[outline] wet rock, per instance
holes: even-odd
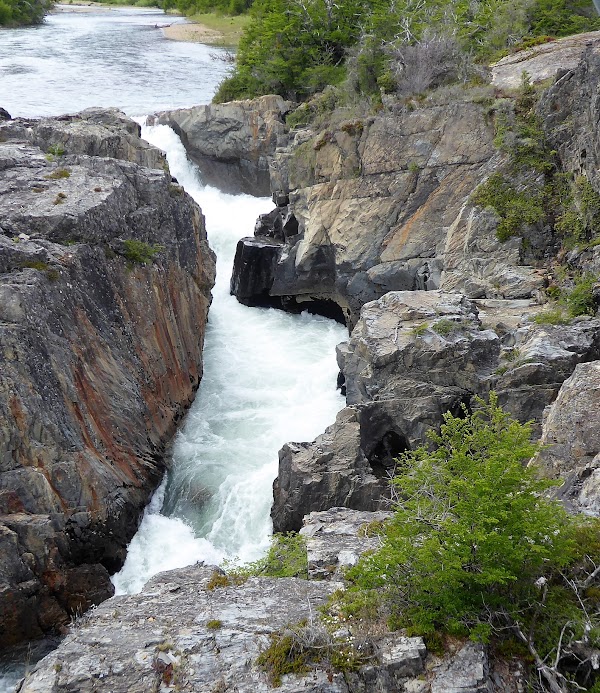
[[[9,113],[4,108],[0,108],[0,120],[11,120],[11,117]]]
[[[233,272],[230,284],[230,292],[242,303],[246,305],[275,305],[280,308],[280,299],[271,299],[270,290],[273,280],[274,269],[282,249],[282,243],[263,236],[252,238],[243,238],[237,243]]]
[[[195,107],[164,112],[157,115],[152,122],[170,125],[180,136],[189,156],[201,166],[203,178],[206,182],[232,193],[244,192],[254,195],[269,195],[270,187],[269,162],[281,140],[286,135],[285,114],[295,105],[277,96],[270,95],[249,100]]]
[[[163,451],[200,382],[203,332],[214,275],[214,257],[207,244],[202,212],[161,167],[164,156],[137,138],[138,126],[116,111],[93,111],[56,120],[12,121],[0,127],[0,360],[0,525],[3,534],[0,543],[0,621],[11,626],[0,630],[0,644],[38,636],[113,593],[109,575],[120,567],[142,511],[164,470]],[[133,162],[158,165],[151,169]],[[64,153],[54,145],[64,143]]]

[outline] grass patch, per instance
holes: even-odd
[[[212,619],[208,621],[206,625],[209,630],[217,630],[221,628],[223,624],[221,620],[217,619]]]
[[[308,567],[305,538],[299,534],[291,532],[286,534],[275,534],[272,539],[272,543],[266,556],[259,560],[227,571],[236,579],[245,579],[258,576],[269,577],[297,577],[308,578]]]
[[[461,329],[462,326],[451,320],[446,318],[442,318],[433,324],[432,329],[437,333],[442,336],[446,337],[456,330]]]
[[[54,171],[48,175],[44,176],[45,179],[54,180],[64,179],[69,178],[71,174],[69,170],[65,168],[59,168]]]
[[[266,673],[273,688],[281,686],[283,676],[287,674],[302,675],[308,673],[313,666],[320,665],[344,672],[354,671],[373,658],[372,649],[365,643],[355,647],[351,642],[337,639],[328,632],[323,625],[304,621],[285,628],[270,635],[270,645],[259,655],[256,662]]]
[[[130,266],[137,264],[141,265],[145,265],[152,261],[157,254],[164,250],[164,246],[157,244],[149,244],[138,240],[131,239],[123,241],[124,249],[124,256],[127,260]]]
[[[533,321],[539,325],[560,325],[568,323],[569,319],[565,315],[563,310],[559,307],[541,312],[534,316]]]
[[[429,327],[427,323],[423,323],[413,327],[411,330],[411,333],[415,338],[423,336]]]

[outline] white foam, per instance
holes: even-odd
[[[335,345],[347,337],[345,329],[331,320],[306,314],[292,315],[276,310],[244,307],[229,295],[229,280],[237,240],[252,233],[256,216],[273,208],[270,199],[228,195],[202,184],[197,168],[191,164],[177,135],[167,126],[143,127],[143,136],[167,152],[171,172],[201,206],[206,217],[209,240],[218,257],[217,280],[207,328],[204,357],[205,371],[198,395],[173,444],[173,467],[145,514],[139,531],[132,541],[124,568],[113,579],[118,593],[138,591],[149,578],[161,570],[192,564],[199,560],[214,564],[226,559],[255,560],[267,549],[271,528],[269,513],[272,500],[272,483],[277,473],[278,451],[286,441],[310,441],[330,424],[345,402],[336,390]]]

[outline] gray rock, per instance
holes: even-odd
[[[340,571],[357,563],[359,558],[364,552],[376,549],[379,544],[377,528],[393,515],[390,511],[368,512],[338,508],[333,508],[322,512],[312,512],[303,518],[303,526],[299,533],[306,539],[309,579],[330,579],[339,576]]]
[[[462,405],[476,407],[475,397],[487,398],[491,390],[497,391],[500,404],[521,422],[534,421],[534,435],[539,436],[544,408],[556,398],[561,386],[579,363],[600,359],[600,319],[578,320],[569,325],[539,325],[530,320],[540,308],[525,301],[473,301],[458,293],[405,291],[387,293],[380,299],[365,305],[349,341],[338,346],[338,362],[343,373],[348,405],[338,416],[335,424],[312,443],[289,444],[280,451],[279,475],[274,484],[273,520],[275,531],[300,530],[302,515],[335,507],[372,511],[384,507],[389,493],[389,481],[398,455],[426,443],[428,430],[440,428],[445,412],[460,413]],[[482,324],[478,311],[478,303],[486,323]]]
[[[269,162],[280,140],[287,131],[284,119],[285,115],[295,105],[277,96],[270,95],[248,100],[202,106],[165,112],[156,115],[152,122],[170,125],[180,136],[190,157],[200,165],[205,182],[215,185],[228,192],[246,192],[253,195],[268,195],[270,189]]]
[[[553,478],[564,479],[564,485],[557,490],[559,495],[574,505],[576,509],[594,515],[600,515],[600,361],[577,365],[572,375],[564,382],[556,399],[546,412],[541,440],[543,446],[534,460]]]
[[[139,126],[117,112],[92,110],[76,116],[38,121],[12,121],[0,127],[0,341],[0,521],[3,533],[0,545],[0,592],[1,644],[38,636],[112,594],[109,573],[119,569],[144,507],[164,471],[163,452],[199,384],[204,326],[214,277],[214,257],[208,246],[201,211],[162,168],[163,155],[138,138]],[[128,253],[130,240],[157,251],[154,261],[143,263]],[[134,161],[158,166],[151,169]]]
[[[503,58],[491,66],[492,78],[492,83],[496,86],[503,89],[515,89],[519,87],[522,81],[523,72],[527,73],[531,82],[535,84],[554,78],[559,71],[563,73],[576,68],[591,43],[596,47],[600,46],[600,32],[596,31],[567,37],[535,46],[527,50],[514,53]]]
[[[493,690],[491,682],[488,677],[489,671],[489,665],[486,653],[482,645],[468,641],[456,654],[448,658],[439,666],[433,670],[433,677],[431,683],[431,693],[487,693]]]

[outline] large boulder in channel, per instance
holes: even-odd
[[[201,376],[203,335],[214,276],[214,258],[206,240],[203,216],[198,206],[165,171],[163,155],[139,139],[139,126],[116,112],[88,112],[64,119],[36,121],[14,120],[0,126],[0,357],[0,595],[0,645],[35,637],[112,594],[109,575],[122,565],[127,545],[136,530],[141,513],[164,470],[163,453],[177,423],[192,400]]]
[[[303,515],[339,506],[369,511],[384,507],[389,491],[388,480],[399,454],[426,443],[428,430],[440,428],[445,411],[459,414],[462,406],[477,407],[475,397],[487,398],[492,390],[497,392],[501,406],[522,422],[534,420],[534,434],[539,436],[544,408],[555,400],[562,385],[580,363],[600,360],[600,319],[580,318],[567,325],[542,325],[531,320],[540,310],[532,301],[472,301],[460,293],[428,292],[389,292],[379,300],[365,305],[349,341],[338,346],[338,362],[344,377],[348,407],[340,412],[335,423],[312,443],[288,444],[280,452],[279,475],[275,482],[272,516],[276,532],[300,528]]]
[[[270,189],[269,162],[279,144],[286,139],[285,116],[295,105],[279,96],[271,95],[249,100],[235,101],[227,103],[206,105],[163,112],[150,119],[150,123],[170,125],[180,137],[189,155],[201,168],[204,181],[227,192],[236,193],[243,192],[254,195],[269,195]]]

